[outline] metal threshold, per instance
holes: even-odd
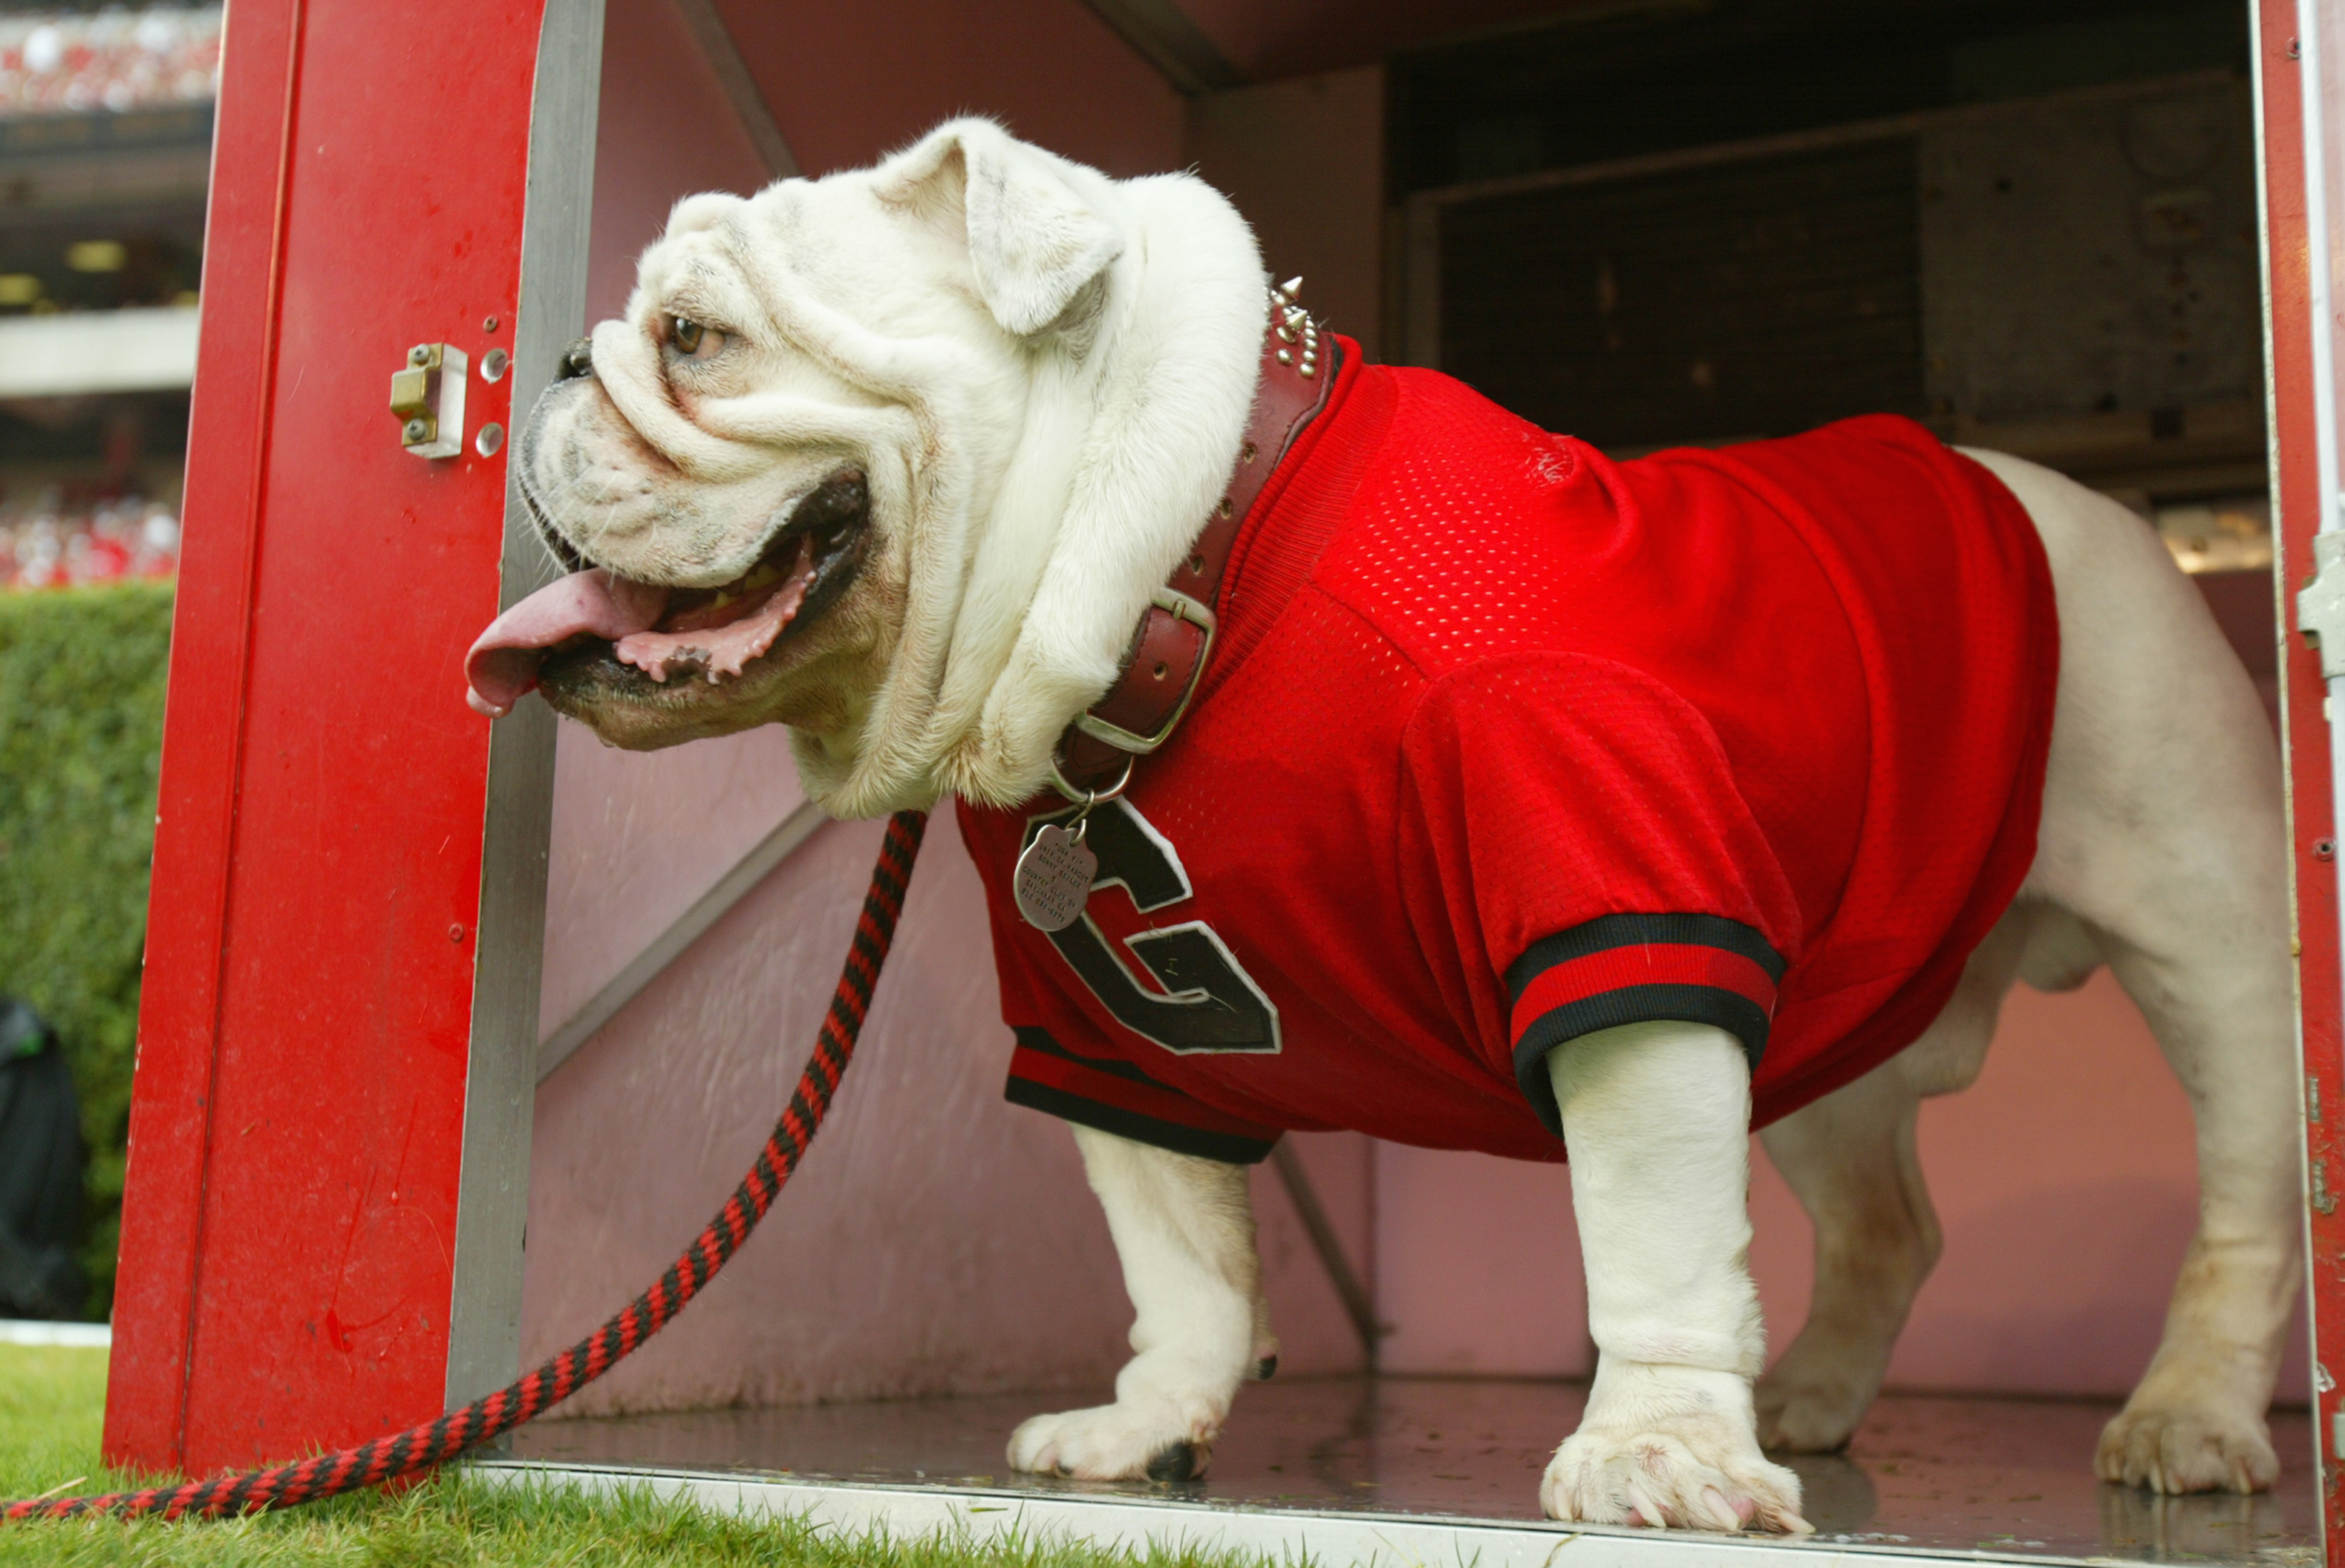
[[[1024,1414],[1091,1401],[1064,1394],[896,1401],[548,1421],[517,1432],[513,1455],[480,1461],[476,1472],[502,1482],[558,1480],[601,1491],[638,1483],[729,1512],[807,1515],[833,1528],[914,1537],[946,1529],[984,1538],[1040,1533],[1109,1546],[1158,1544],[1338,1563],[1380,1562],[1544,1565],[1558,1558],[1637,1568],[1708,1563],[1752,1568],[1833,1557],[2086,1563],[2182,1561],[2309,1568],[2319,1561],[2307,1417],[2281,1411],[2272,1423],[2284,1470],[2279,1488],[2264,1496],[2166,1498],[2096,1482],[2089,1471],[2093,1442],[2113,1402],[1924,1396],[1884,1396],[1846,1454],[1797,1458],[1818,1536],[1802,1542],[1564,1526],[1537,1517],[1536,1481],[1555,1442],[1577,1421],[1583,1389],[1548,1381],[1385,1378],[1307,1380],[1246,1389],[1205,1482],[1184,1484],[1099,1484],[1013,1475],[1001,1465],[1001,1442]]]

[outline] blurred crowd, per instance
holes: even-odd
[[[0,592],[112,582],[127,580],[168,578],[177,572],[180,527],[172,507],[134,497],[69,505],[53,491],[28,504],[0,500]]]
[[[0,117],[107,109],[117,112],[211,100],[216,92],[223,11],[220,5],[109,8],[94,13],[0,13]]]

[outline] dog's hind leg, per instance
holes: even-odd
[[[2102,940],[2111,969],[2143,1013],[2193,1107],[2200,1191],[2199,1219],[2170,1302],[2159,1347],[2123,1411],[2104,1431],[2095,1465],[2103,1478],[2168,1492],[2263,1490],[2279,1472],[2264,1419],[2299,1284],[2300,1169],[2281,831],[2276,797],[2266,822],[2204,821],[2196,853],[2178,853],[2161,873],[2170,885],[2138,889],[2106,908]]]
[[[1915,1134],[1921,1099],[1968,1087],[1983,1064],[2001,1005],[2033,927],[2047,924],[2024,905],[2010,911],[1974,954],[1955,993],[1928,1031],[1898,1057],[1766,1128],[1761,1138],[1768,1155],[1806,1209],[1815,1231],[1813,1289],[1806,1323],[1754,1391],[1763,1446],[1802,1452],[1831,1452],[1845,1445],[1876,1394],[1915,1295],[1940,1255],[1942,1235],[1918,1159]]]
[[[2285,1009],[2189,972],[2201,966],[2176,949],[2125,944],[2113,948],[2110,966],[2144,1012],[2194,1108],[2200,1185],[2199,1221],[2174,1290],[2158,1349],[2121,1413],[2104,1429],[2095,1465],[2102,1478],[2172,1493],[2218,1490],[2261,1491],[2277,1476],[2279,1466],[2264,1420],[2299,1285],[2299,1197],[2294,1077],[2241,1057],[2287,1055],[2290,1042]],[[2255,1028],[2271,1032],[2268,1045],[2245,1037]]]
[[[1919,1102],[1891,1063],[1765,1129],[1762,1145],[1812,1219],[1815,1236],[1812,1298],[1805,1324],[1754,1390],[1761,1446],[1800,1452],[1832,1452],[1845,1444],[1874,1397],[1915,1294],[1938,1258],[1942,1238],[1915,1155],[1914,1138]]]
[[[2033,515],[2047,549],[2059,601],[2063,658],[2038,854],[2027,890],[2084,921],[2117,978],[2140,1008],[2193,1106],[2201,1213],[2153,1361],[2122,1412],[2105,1430],[2095,1462],[2102,1477],[2169,1492],[2262,1489],[2279,1470],[2263,1418],[2299,1283],[2301,1164],[2289,949],[2287,847],[2277,746],[2253,689],[2199,597],[2147,530],[2119,506],[2031,464],[1981,454]]]
[[[1267,1375],[1278,1350],[1266,1327],[1246,1168],[1175,1153],[1076,1125],[1089,1180],[1102,1203],[1136,1316],[1129,1339],[1135,1354],[1118,1375],[1114,1404],[1034,1417],[1020,1426],[1010,1442],[1008,1461],[1014,1469],[1091,1479],[1189,1480],[1203,1475],[1238,1387],[1249,1375]]]
[[[2199,1220],[2170,1301],[2158,1349],[2121,1413],[2105,1428],[2095,1462],[2101,1477],[2167,1493],[2264,1490],[2279,1470],[2264,1420],[2300,1282],[2301,1169],[2279,822],[2276,804],[2268,824],[2206,824],[2207,855],[2185,855],[2168,871],[2181,885],[2140,892],[2109,911],[2102,938],[2111,969],[2143,1013],[2193,1107],[2199,1180]],[[2213,862],[2226,852],[2242,856],[2262,875],[2255,887]]]

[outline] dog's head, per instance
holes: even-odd
[[[1124,327],[1149,290],[1130,252],[1151,221],[1129,187],[1016,141],[989,121],[957,121],[869,171],[778,183],[752,198],[699,196],[682,201],[641,267],[624,317],[597,326],[572,376],[546,390],[515,447],[521,491],[547,542],[573,574],[516,605],[482,636],[467,661],[474,707],[502,713],[532,687],[614,744],[645,750],[776,721],[792,726],[809,785],[837,808],[875,811],[959,785],[937,776],[1000,683],[1095,448],[1101,400],[1117,390],[1101,337]],[[1203,515],[1192,483],[1147,502]],[[1259,278],[1248,241],[1242,277]]]

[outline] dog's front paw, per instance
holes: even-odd
[[[1014,1431],[1007,1452],[1010,1465],[1019,1471],[1094,1480],[1192,1481],[1205,1475],[1219,1422],[1200,1416],[1185,1420],[1167,1404],[1150,1402],[1116,1404],[1038,1416],[1026,1421]]]
[[[2278,1476],[2279,1465],[2265,1422],[2258,1416],[2213,1405],[2169,1404],[2137,1395],[2133,1402],[2106,1426],[2098,1442],[2094,1469],[2102,1480],[2172,1494],[2228,1491],[2244,1494],[2267,1490]]]
[[[1541,1482],[1541,1504],[1548,1516],[1565,1521],[1731,1532],[1751,1527],[1803,1535],[1813,1530],[1801,1515],[1801,1485],[1796,1474],[1764,1459],[1755,1441],[1747,1381],[1732,1374],[1674,1367],[1611,1362],[1603,1367],[1580,1430],[1560,1445]]]

